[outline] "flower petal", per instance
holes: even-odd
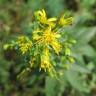
[[[52,21],[50,22],[55,21],[58,19],[56,18],[49,18],[48,21]]]

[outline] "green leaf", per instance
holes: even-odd
[[[85,92],[88,93],[89,92],[89,88],[88,87],[85,83],[85,82],[78,73],[72,70],[68,70],[66,73],[66,77],[68,81],[71,85],[72,87],[81,92]]]
[[[78,44],[74,46],[73,49],[73,53],[76,59],[77,57],[78,61],[81,55],[81,57],[86,56],[87,56],[91,58],[92,58],[96,57],[96,53],[95,49],[91,46],[87,44],[83,45],[81,43],[81,46]]]
[[[87,28],[83,30],[81,27],[80,35],[78,36],[79,40],[77,41],[84,43],[86,43],[90,41],[96,33],[96,27],[92,27],[94,28]]]
[[[80,64],[73,64],[71,68],[73,71],[83,73],[83,74],[86,73],[90,73],[90,71],[87,67],[79,65]]]
[[[59,79],[58,77],[58,81],[56,78],[48,77],[46,79],[46,84],[45,88],[46,96],[62,96],[63,93],[66,88],[67,83],[65,75],[62,75],[62,77],[61,75]]]
[[[46,96],[56,96],[56,89],[55,91],[57,83],[55,78],[53,78],[47,77],[46,80],[46,84],[45,88]]]

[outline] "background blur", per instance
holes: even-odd
[[[0,0],[0,96],[96,96],[96,0]],[[24,64],[21,62],[19,62],[19,58],[13,50],[4,51],[3,49],[3,45],[13,39],[18,35],[20,34],[24,34],[24,32],[31,32],[30,28],[28,28],[32,23],[32,19],[33,13],[34,11],[42,9],[43,7],[47,12],[48,16],[57,16],[57,17],[61,16],[64,12],[67,14],[71,14],[74,18],[74,23],[71,27],[65,28],[65,30],[68,34],[68,35],[77,40],[77,42],[72,49],[73,55],[76,61],[69,70],[64,71],[64,76],[63,74],[60,78],[61,82],[55,79],[44,75],[35,71],[30,74],[25,73],[25,79],[23,80],[17,80],[17,75]],[[61,60],[64,61],[64,57],[60,57]]]

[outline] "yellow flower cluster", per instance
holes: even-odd
[[[51,68],[51,65],[49,61],[50,61],[49,58],[49,52],[47,51],[50,51],[46,48],[45,48],[42,55],[41,56],[41,61],[40,70],[43,69],[46,71],[47,68],[49,72]]]
[[[63,15],[58,21],[57,18],[47,18],[47,17],[46,13],[44,9],[40,10],[42,11],[38,11],[35,13],[35,17],[36,15],[39,19],[38,20],[43,26],[48,25],[44,28],[39,30],[34,31],[33,33],[33,37],[36,42],[37,46],[38,44],[40,45],[44,45],[44,49],[45,48],[43,53],[41,55],[41,61],[40,70],[42,69],[46,71],[47,70],[50,72],[51,69],[53,69],[53,67],[51,63],[50,62],[49,49],[50,47],[54,49],[55,53],[59,55],[60,50],[61,52],[62,47],[59,41],[58,40],[61,36],[58,32],[57,30],[57,33],[54,29],[54,26],[55,28],[57,24],[58,25],[62,27],[66,25],[68,25],[72,24],[73,17],[72,19],[72,17],[65,19]]]
[[[67,25],[71,25],[73,21],[73,17],[65,18],[65,15],[61,16],[61,18],[59,20],[58,24],[62,27]]]
[[[45,24],[49,26],[54,27],[55,25],[54,21],[58,20],[55,18],[50,18],[48,19],[46,15],[46,13],[44,9],[40,10],[42,11],[38,11],[34,14],[37,16],[38,16],[40,23]]]
[[[57,31],[61,28],[66,25],[68,25],[72,24],[73,19],[72,17],[68,18],[65,18],[64,14],[61,18],[57,19],[58,18],[48,18],[44,9],[43,9],[40,11],[35,12],[35,16],[37,20],[38,21],[34,22],[35,24],[39,25],[38,27],[34,26],[36,27],[32,30],[32,38],[30,38],[27,36],[22,36],[18,37],[17,42],[16,44],[18,45],[18,49],[21,51],[22,55],[27,55],[24,53],[28,53],[28,51],[30,55],[31,52],[31,56],[29,55],[29,57],[30,61],[29,61],[31,69],[34,65],[35,67],[34,62],[36,63],[37,54],[39,54],[40,60],[39,60],[40,65],[38,66],[40,66],[40,70],[44,70],[45,72],[48,71],[50,73],[52,73],[54,69],[54,67],[51,62],[50,58],[51,52],[49,51],[54,50],[54,54],[55,52],[58,56],[62,48],[62,46],[60,42],[61,34]],[[68,49],[67,48],[66,54],[69,55],[70,55],[70,53]],[[5,46],[5,48],[7,47],[9,46]]]
[[[34,32],[33,38],[34,37],[38,36],[37,37],[36,39],[35,37],[36,42],[39,44],[43,44],[47,47],[51,46],[55,51],[58,55],[61,49],[61,46],[57,39],[61,37],[61,35],[56,32],[52,31],[50,26],[44,30],[41,31],[42,33],[41,37],[40,35],[37,35],[39,34]]]
[[[44,9],[43,9],[40,11],[35,12],[35,16],[37,16],[41,24],[43,24],[53,27],[56,25],[56,21],[57,21],[59,22],[57,22],[59,26],[60,25],[62,27],[67,25],[71,25],[73,21],[73,17],[65,18],[65,15],[62,15],[59,19],[59,20],[56,19],[58,18],[53,17],[55,18],[47,18],[46,13]]]
[[[32,47],[32,41],[28,39],[28,38],[24,36],[20,36],[19,38],[18,36],[18,42],[17,40],[19,47],[19,48],[22,53],[23,54],[24,54],[29,51]]]
[[[44,45],[44,50],[42,55],[41,53],[41,61],[40,70],[43,69],[44,71],[48,70],[48,72],[52,72],[51,71],[53,68],[52,64],[50,62],[49,56],[50,58],[49,53],[49,47],[52,47],[54,49],[55,53],[59,54],[60,50],[61,50],[61,46],[58,40],[61,36],[61,35],[56,32],[52,31],[51,27],[50,26],[44,30],[36,32],[36,31],[32,33],[34,33],[33,37],[35,37],[36,43],[40,45]],[[39,33],[37,32],[41,32],[43,34],[41,36],[37,34]]]

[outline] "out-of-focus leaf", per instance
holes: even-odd
[[[89,7],[92,6],[95,2],[95,0],[89,0],[91,1],[85,0],[81,0],[81,4],[83,8],[87,9],[91,8]]]
[[[77,72],[70,70],[66,72],[66,77],[68,81],[73,87],[74,88],[79,91],[82,92],[89,92],[89,88],[88,87],[85,83],[83,79],[79,76]]]
[[[93,62],[89,62],[87,66],[87,67],[91,72],[94,68],[95,67]]]
[[[96,28],[86,28],[84,31],[81,27],[80,35],[76,38],[79,38],[79,41],[77,42],[81,42],[84,43],[89,42],[96,33]]]
[[[90,73],[90,71],[87,67],[76,64],[74,64],[73,66],[72,64],[71,70],[76,71],[74,72],[79,72],[83,74],[84,73]]]
[[[46,96],[56,96],[56,89],[57,83],[55,78],[53,78],[47,77],[46,80],[46,89],[45,87]]]
[[[91,48],[91,46],[87,44],[83,45],[82,46],[82,43],[80,47],[77,43],[77,45],[73,47],[73,52],[75,57],[76,57],[77,59],[78,55],[91,57],[91,58],[96,57],[96,53],[95,48],[94,50],[92,46]],[[76,56],[77,54],[77,58]],[[75,49],[77,50],[74,50]]]

